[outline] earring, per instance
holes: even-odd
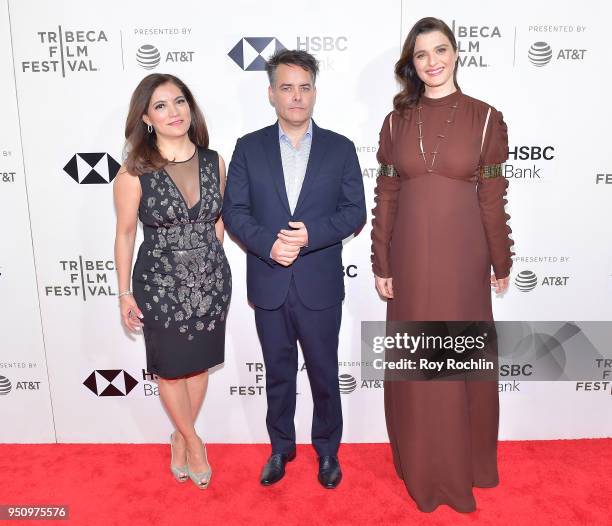
[[[153,128],[149,123],[147,126],[147,130],[149,134],[153,132]]]

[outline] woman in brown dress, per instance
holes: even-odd
[[[457,47],[453,33],[442,20],[426,18],[416,23],[408,35],[395,71],[404,89],[394,98],[394,110],[384,120],[377,157],[381,167],[377,181],[372,235],[373,245],[373,268],[378,292],[388,301],[387,321],[492,321],[491,286],[499,293],[508,287],[512,251],[504,206],[507,184],[500,165],[508,158],[507,129],[501,113],[485,103],[463,94],[456,83]],[[385,413],[395,468],[420,510],[430,512],[442,503],[462,512],[474,511],[476,506],[471,487],[492,487],[498,485],[497,446],[499,407],[496,381],[385,381]]]

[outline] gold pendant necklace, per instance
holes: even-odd
[[[433,172],[436,156],[439,152],[439,148],[443,139],[447,137],[445,134],[450,125],[454,122],[455,117],[458,106],[458,102],[456,102],[451,107],[449,117],[446,121],[443,133],[438,134],[438,140],[433,152],[431,152],[433,156],[430,168],[427,167],[427,163],[426,152],[424,151],[423,140],[423,131],[422,127],[423,123],[422,114],[422,105],[417,106],[417,114],[418,119],[417,123],[418,129],[418,134],[420,153],[423,159],[426,171],[429,173]]]

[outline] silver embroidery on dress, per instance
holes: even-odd
[[[140,267],[138,278],[147,283],[144,290],[151,295],[145,305],[147,311],[155,310],[155,318],[166,328],[173,326],[189,340],[193,340],[193,331],[214,331],[217,320],[225,321],[231,289],[231,274],[223,249],[216,236],[215,223],[219,215],[222,199],[213,163],[204,157],[199,169],[200,185],[200,200],[196,219],[192,220],[185,202],[163,168],[140,180],[148,186],[151,194],[141,205],[140,216],[146,215],[152,219],[145,227],[146,263]],[[146,204],[146,210],[141,209]]]

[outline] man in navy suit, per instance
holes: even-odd
[[[223,206],[223,219],[228,230],[247,248],[247,287],[249,301],[254,305],[256,325],[266,367],[267,427],[271,439],[272,453],[261,473],[261,483],[266,486],[277,482],[284,476],[286,463],[295,458],[295,433],[296,379],[298,364],[297,340],[301,344],[314,402],[312,441],[319,457],[318,481],[326,488],[336,488],[342,477],[337,455],[342,432],[342,415],[338,379],[338,340],[344,295],[342,241],[358,231],[365,224],[366,212],[362,177],[354,144],[344,136],[318,127],[311,118],[316,98],[315,84],[318,67],[316,59],[305,51],[282,50],[271,57],[266,67],[270,82],[269,98],[277,113],[278,122],[238,139],[229,168]]]

